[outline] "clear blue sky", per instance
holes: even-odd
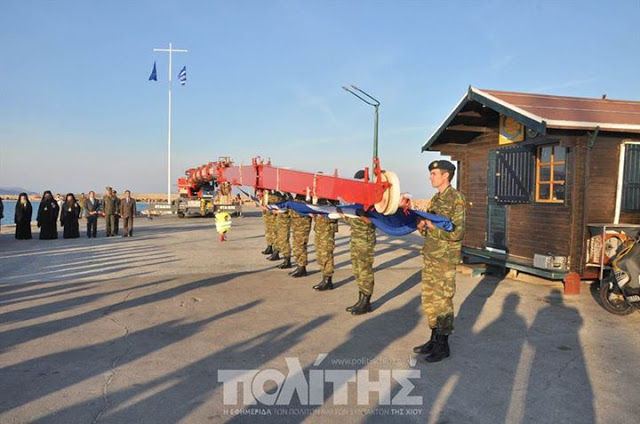
[[[304,170],[331,172],[335,168],[348,177],[371,160],[373,110],[339,88],[345,84],[357,84],[382,101],[380,123],[380,155],[384,167],[398,172],[404,189],[419,198],[429,194],[426,166],[431,156],[419,152],[423,142],[471,85],[483,88],[597,97],[606,92],[609,98],[640,100],[640,1],[340,1],[50,1],[0,0],[0,186],[21,186],[34,190],[74,191],[103,190],[105,185],[141,192],[166,191],[167,54],[153,53],[153,47],[165,47],[170,42],[191,52],[174,57],[174,80],[183,64],[189,69],[187,86],[174,85],[173,144],[173,180],[187,168],[227,155],[247,164],[253,156],[271,157],[275,164]],[[147,82],[154,60],[158,63],[158,82]]]

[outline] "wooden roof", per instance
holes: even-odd
[[[477,89],[471,86],[451,113],[422,146],[422,151],[426,150],[433,144],[453,142],[466,143],[490,127],[495,127],[500,114],[511,117],[537,133],[544,135],[548,129],[595,130],[631,133],[640,133],[640,102],[615,100],[559,96]]]

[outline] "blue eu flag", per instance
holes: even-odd
[[[149,75],[149,80],[157,81],[156,63],[154,60],[154,62],[153,69],[150,76]]]

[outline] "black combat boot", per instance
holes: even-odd
[[[269,255],[273,253],[273,250],[272,245],[268,245],[261,253],[264,255]]]
[[[372,308],[370,303],[371,295],[364,295],[363,293],[363,298],[361,304],[357,305],[350,311],[352,315],[359,315],[367,313],[372,311]]]
[[[430,354],[435,344],[436,338],[437,337],[435,329],[431,329],[431,336],[430,338],[425,344],[413,347],[413,351],[414,353],[423,354]]]
[[[346,308],[346,312],[350,312],[361,304],[363,300],[364,294],[361,292],[359,292],[359,297],[357,302],[353,305]]]
[[[434,346],[429,354],[427,354],[424,358],[425,361],[430,363],[437,362],[441,361],[441,360],[450,356],[450,351],[448,343],[448,335],[437,334]]]
[[[272,254],[266,258],[267,260],[272,261],[276,261],[281,259],[277,250],[273,250]]]
[[[332,282],[332,277],[330,276],[323,276],[323,277],[322,281],[318,284],[313,286],[313,289],[320,291],[331,290],[334,288]]]
[[[283,262],[279,265],[278,264],[277,268],[282,269],[288,269],[292,267],[291,262],[291,258],[289,257],[285,257]]]
[[[293,277],[296,278],[307,276],[306,266],[298,266],[293,273],[289,274]]]

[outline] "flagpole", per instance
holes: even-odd
[[[187,53],[189,50],[181,49],[172,49],[172,44],[170,41],[168,49],[154,48],[153,51],[162,52],[169,52],[168,63],[168,110],[168,151],[167,174],[167,201],[169,206],[171,206],[171,133],[172,111],[172,56],[173,53]]]
[[[167,204],[171,207],[171,73],[173,72],[171,68],[171,60],[172,54],[171,47],[171,43],[169,43],[169,120],[169,125],[167,129]]]

